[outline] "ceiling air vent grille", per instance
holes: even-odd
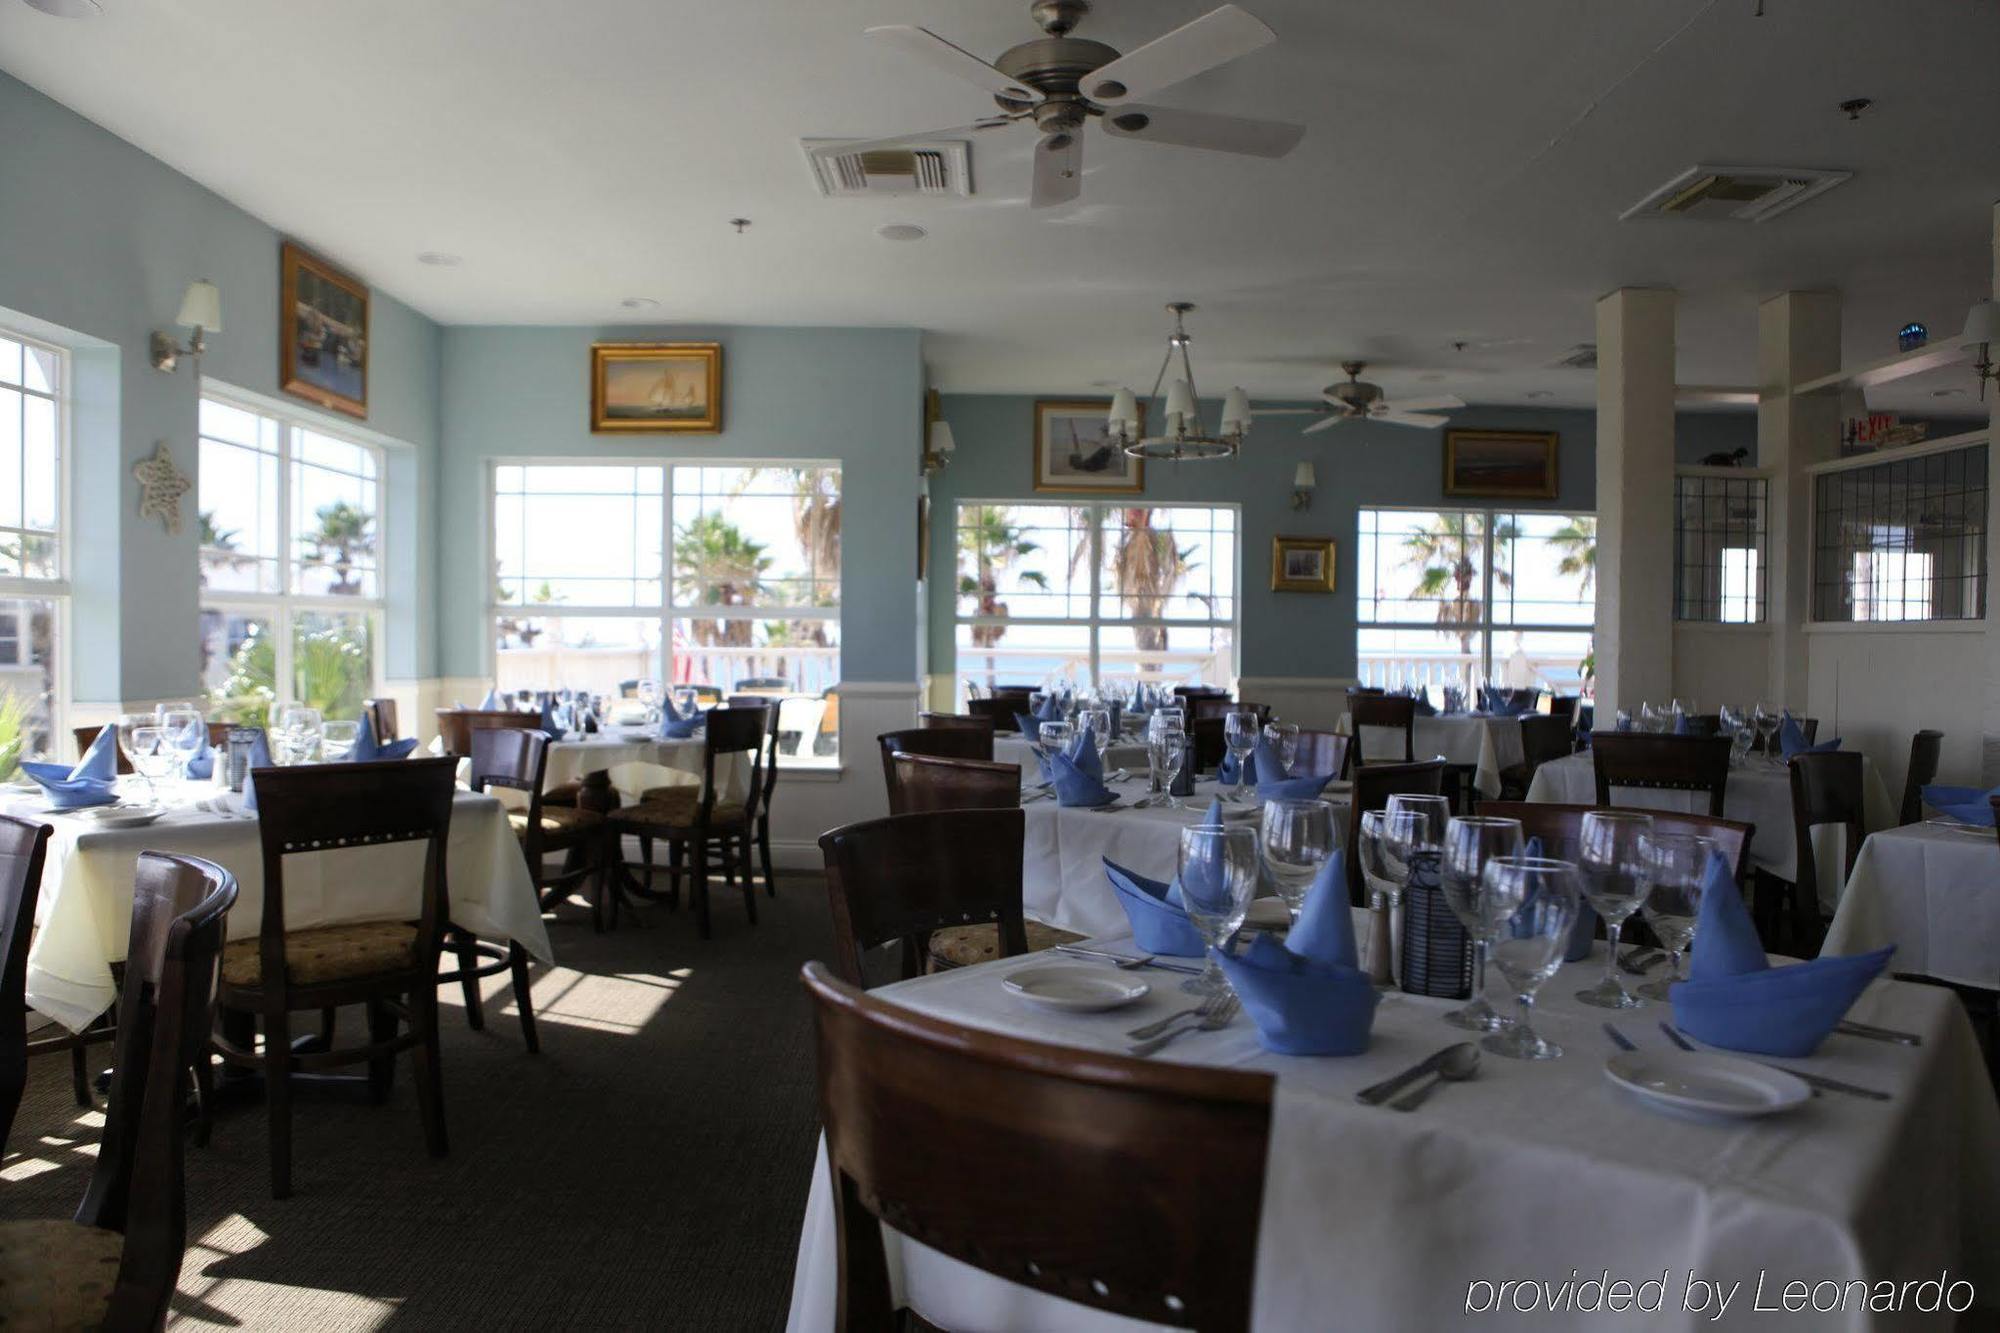
[[[1850,179],[1852,173],[1841,171],[1696,165],[1649,193],[1644,199],[1621,214],[1621,219],[1650,218],[1764,222],[1788,211]]]
[[[801,142],[820,192],[827,197],[904,196],[967,196],[971,194],[968,146],[964,141],[918,141],[854,152],[844,150],[853,140],[808,139]]]

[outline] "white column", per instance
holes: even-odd
[[[1996,484],[1995,463],[2000,457],[1993,444],[2000,436],[2000,385],[1988,384],[1984,387],[1988,409],[1988,506],[1986,524],[1986,609],[1988,664],[1981,760],[1982,783],[1989,787],[2000,784],[2000,595],[1994,549],[2000,526],[2000,484]],[[1995,299],[2000,299],[2000,202],[1992,208],[1992,292]]]
[[[1834,292],[1788,292],[1768,299],[1759,306],[1759,366],[1758,463],[1773,471],[1768,538],[1767,618],[1771,628],[1768,697],[1774,703],[1805,709],[1808,697],[1808,637],[1804,630],[1811,618],[1811,491],[1805,465],[1837,455],[1839,436],[1839,394],[1833,391],[1793,397],[1793,385],[1839,371],[1841,348],[1841,300]]]
[[[1609,730],[1616,708],[1672,697],[1672,622],[1675,363],[1674,346],[1676,295],[1672,290],[1624,288],[1605,295],[1597,302],[1597,586],[1595,630],[1597,725]]]

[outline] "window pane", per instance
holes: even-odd
[[[678,606],[838,606],[841,538],[840,471],[836,468],[749,467],[745,468],[675,467],[672,474],[674,538],[674,600]]]
[[[1486,519],[1482,513],[1362,510],[1357,555],[1358,619],[1363,623],[1474,625],[1482,623]]]
[[[1764,620],[1763,551],[1766,534],[1768,483],[1765,478],[1682,475],[1676,477],[1676,559],[1675,616],[1679,621],[1753,623]]]
[[[301,429],[293,433],[294,456],[291,469],[292,520],[298,557],[297,591],[308,595],[372,597],[379,595],[376,580],[379,502],[373,450]]]
[[[209,719],[247,725],[266,725],[276,693],[276,642],[271,622],[267,617],[240,612],[206,609],[200,613],[200,671]]]
[[[58,602],[51,599],[0,599],[0,761],[0,776],[8,776],[17,760],[65,752],[64,738],[57,733],[57,671],[63,669],[58,656],[57,634],[60,622]]]
[[[1400,627],[1363,627],[1357,631],[1357,680],[1360,685],[1389,689],[1450,686],[1469,693],[1489,680],[1484,664],[1484,633],[1475,631],[1442,631],[1421,626]]]
[[[673,649],[672,678],[676,683],[712,685],[727,693],[749,690],[818,696],[839,683],[839,622],[831,620],[728,620],[691,616],[672,621]]]
[[[577,467],[509,467],[496,469],[495,520],[496,596],[501,602],[516,605],[567,605],[581,607],[661,607],[663,468]]]
[[[1815,479],[1813,615],[1828,622],[1980,619],[1985,609],[1987,450],[1983,444],[1938,454],[1892,460],[1860,468],[1822,474]]]
[[[569,688],[616,698],[640,678],[659,678],[661,671],[658,617],[576,617],[504,614],[495,618],[496,680],[501,690]]]
[[[300,611],[293,616],[293,663],[292,700],[320,710],[325,718],[359,719],[363,702],[374,690],[372,621],[366,612],[324,612]]]
[[[1595,601],[1596,520],[1594,516],[1537,513],[1495,515],[1493,530],[1493,620],[1495,624],[1591,625],[1594,621]]]
[[[961,617],[1089,618],[1089,537],[1093,511],[1083,506],[1025,505],[962,505],[958,514],[957,612]]]
[[[215,590],[275,593],[282,590],[278,423],[213,399],[203,399],[200,409],[201,435],[198,458],[198,512],[201,586]]]
[[[11,339],[0,337],[0,383],[19,385],[23,378],[23,345]]]
[[[1233,679],[1233,629],[1227,626],[1188,626],[1132,627],[1107,626],[1100,631],[1098,686],[1128,694],[1136,683],[1169,688],[1175,685],[1225,685]]]
[[[1163,619],[1230,620],[1234,614],[1236,532],[1234,511],[1226,508],[1199,508],[1118,506],[1102,511],[1100,614],[1106,619]]]
[[[54,351],[27,345],[25,354],[23,383],[29,390],[53,395],[59,388],[59,357]]]

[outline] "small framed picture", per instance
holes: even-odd
[[[1275,536],[1273,540],[1271,578],[1272,591],[1330,593],[1335,589],[1336,544],[1333,538]]]
[[[366,420],[370,289],[300,247],[288,241],[281,246],[280,385],[283,391],[325,408]]]
[[[591,350],[591,430],[596,433],[715,432],[721,431],[722,355],[720,343],[596,343]]]
[[[1444,492],[1448,496],[1488,498],[1553,499],[1557,497],[1557,457],[1559,438],[1558,433],[1486,430],[1446,430]]]
[[[1137,493],[1144,489],[1144,460],[1127,455],[1106,433],[1110,400],[1038,400],[1035,405],[1033,488],[1036,492],[1069,491]]]

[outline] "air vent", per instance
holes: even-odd
[[[1598,365],[1598,349],[1596,343],[1582,343],[1575,346],[1553,363],[1556,368],[1577,369],[1595,369]]]
[[[935,195],[940,196],[967,196],[971,194],[968,146],[964,141],[914,141],[855,152],[843,150],[852,140],[811,139],[801,141],[821,193],[828,197]]]
[[[1621,215],[1621,220],[1651,218],[1762,222],[1778,216],[1850,179],[1850,172],[1809,169],[1784,169],[1697,165],[1659,187]]]

